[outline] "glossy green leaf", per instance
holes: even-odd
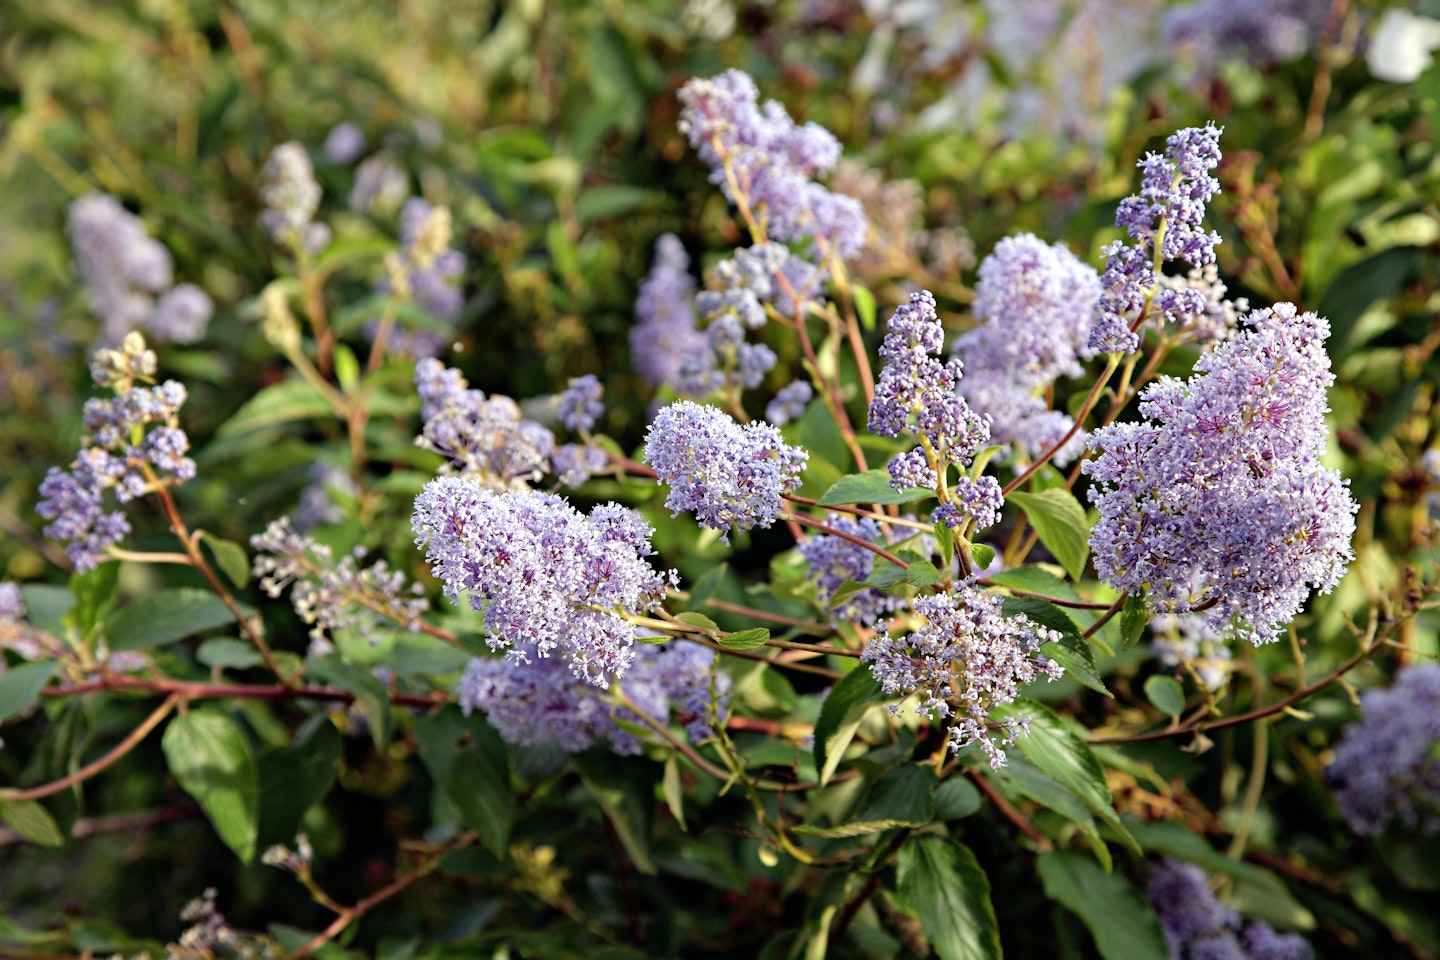
[[[246,587],[250,574],[250,562],[244,547],[231,541],[219,538],[205,531],[195,531],[203,544],[210,550],[216,565],[236,587]]]
[[[247,669],[262,665],[264,661],[252,643],[230,638],[214,638],[204,642],[196,651],[196,659],[204,666],[221,669]]]
[[[651,876],[658,872],[650,853],[650,839],[655,801],[653,764],[640,758],[620,757],[601,747],[576,755],[576,762],[585,783],[615,830],[636,869]]]
[[[970,850],[959,842],[928,834],[913,837],[900,848],[897,875],[898,892],[901,898],[916,915],[935,955],[944,960],[998,960],[1001,956],[998,924],[991,900],[988,879]]]
[[[728,565],[722,562],[710,569],[696,581],[690,590],[688,606],[691,610],[698,610],[711,600],[722,584],[727,573]]]
[[[985,577],[985,582],[1012,589],[1067,600],[1079,600],[1078,595],[1070,583],[1039,566],[1032,564],[1013,569],[996,572]]]
[[[1182,685],[1172,677],[1163,675],[1153,675],[1145,680],[1143,690],[1151,703],[1164,713],[1172,717],[1177,717],[1184,711],[1185,699]]]
[[[416,722],[413,729],[422,760],[441,792],[453,805],[466,825],[477,831],[484,846],[497,856],[504,856],[515,817],[515,800],[511,780],[508,746],[478,711],[467,718],[455,707],[449,706]]]
[[[877,316],[877,304],[874,294],[866,287],[857,284],[850,287],[854,302],[857,316],[864,330],[872,331],[876,328]]]
[[[216,438],[225,439],[252,433],[265,428],[298,420],[334,416],[336,412],[330,400],[305,380],[291,380],[264,388],[246,403],[217,430]]]
[[[1140,892],[1122,876],[1101,871],[1090,858],[1071,850],[1056,850],[1042,853],[1036,862],[1045,894],[1079,916],[1094,937],[1097,949],[1104,960],[1167,960],[1169,953],[1155,913]]]
[[[1001,611],[1007,616],[1022,614],[1040,625],[1061,632],[1061,641],[1046,643],[1040,651],[1043,655],[1058,662],[1067,674],[1085,686],[1107,696],[1112,696],[1100,678],[1091,650],[1073,620],[1062,609],[1048,601],[1033,597],[1005,597]]]
[[[1089,525],[1083,508],[1073,494],[1061,487],[1034,493],[1012,492],[1007,498],[1021,507],[1040,540],[1073,579],[1078,581],[1083,574],[1089,553]]]
[[[35,800],[5,800],[0,796],[0,819],[24,839],[41,846],[62,846],[65,838],[55,820],[44,806]]]
[[[169,768],[184,790],[198,801],[222,840],[246,863],[254,857],[258,828],[258,782],[256,766],[243,733],[227,715],[211,708],[201,708],[173,718],[162,737],[162,746]]]
[[[156,647],[232,623],[234,619],[228,607],[214,594],[206,590],[190,587],[179,587],[146,595],[112,613],[106,622],[106,634],[111,650],[132,650]]]
[[[835,771],[846,748],[857,730],[865,712],[883,695],[880,687],[867,666],[858,665],[838,681],[831,689],[822,705],[813,736],[815,763],[821,785],[827,783]]]
[[[977,573],[988,568],[994,561],[997,552],[988,545],[977,543],[972,543],[969,548],[973,568]]]
[[[306,670],[316,681],[347,691],[355,696],[355,708],[366,720],[376,749],[384,749],[389,743],[394,731],[394,719],[388,691],[385,686],[367,667],[342,661],[337,654],[306,662]]]
[[[939,785],[934,794],[935,805],[934,820],[948,820],[964,818],[979,812],[983,805],[983,800],[977,787],[968,779],[956,772]]]
[[[1127,650],[1134,646],[1141,636],[1148,621],[1148,614],[1144,596],[1132,595],[1127,597],[1120,614],[1120,651]]]
[[[0,675],[0,721],[4,721],[26,710],[37,701],[43,689],[60,666],[55,661],[21,664]]]
[[[908,503],[934,495],[934,491],[923,488],[913,488],[903,491],[897,491],[891,486],[889,473],[882,469],[874,469],[863,473],[846,475],[827,490],[819,499],[819,506],[830,506],[863,503],[887,505]]]
[[[1093,816],[1084,803],[1074,792],[1045,774],[1022,756],[1016,756],[1012,750],[1007,765],[1002,769],[989,771],[984,775],[997,784],[1003,793],[1011,797],[1019,796],[1033,800],[1072,822],[1089,844],[1095,857],[1107,872],[1113,867],[1113,861],[1108,846],[1101,837]]]
[[[306,812],[328,794],[336,781],[339,761],[343,752],[342,737],[328,716],[322,714],[306,722],[293,744],[274,747],[260,754],[257,763],[259,791],[258,848],[262,850],[275,843],[291,844]]]
[[[851,816],[846,822],[832,828],[796,827],[796,833],[827,838],[858,836],[895,828],[921,826],[934,820],[935,809],[934,793],[938,783],[932,768],[926,764],[904,763],[867,782]]]
[[[906,569],[883,558],[876,558],[871,574],[864,580],[865,585],[885,589],[906,581]]]
[[[749,650],[764,646],[769,640],[771,635],[768,628],[753,628],[746,630],[727,634],[718,640],[719,645],[727,649],[738,650]]]
[[[680,623],[705,630],[718,630],[719,628],[717,623],[708,617],[702,614],[694,612],[685,612],[677,615],[675,619]]]

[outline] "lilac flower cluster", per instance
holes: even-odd
[[[884,629],[866,646],[862,657],[887,695],[919,696],[916,713],[936,719],[950,718],[949,741],[953,753],[972,743],[980,743],[994,769],[1006,763],[1003,747],[1025,731],[1025,720],[1013,717],[1004,721],[1005,739],[998,745],[991,736],[989,713],[997,706],[1015,701],[1021,687],[1044,675],[1056,680],[1064,673],[1060,665],[1037,654],[1043,644],[1061,639],[1059,633],[1038,625],[1022,615],[1007,618],[1001,614],[1001,599],[963,582],[951,592],[919,596],[913,602],[914,611],[928,623],[905,636],[892,636]],[[890,707],[898,715],[900,706]]]
[[[1162,614],[1151,619],[1149,625],[1154,634],[1151,646],[1153,654],[1162,665],[1173,668],[1188,663],[1208,689],[1216,691],[1223,687],[1233,671],[1232,654],[1221,633],[1208,624],[1201,614]]]
[[[1333,380],[1324,346],[1329,322],[1283,302],[1244,318],[1248,329],[1200,359],[1189,381],[1165,378],[1144,389],[1140,410],[1146,420],[1104,427],[1091,438],[1090,448],[1099,455],[1083,465],[1094,482],[1089,495],[1101,514],[1089,541],[1099,577],[1118,590],[1137,595],[1146,590],[1152,610],[1184,613],[1206,604],[1206,620],[1213,628],[1260,643],[1272,641],[1301,608],[1312,586],[1326,593],[1337,584],[1350,558],[1356,505],[1339,473],[1319,464],[1327,442],[1325,390]]]
[[[444,324],[453,325],[462,310],[463,300],[460,282],[465,266],[465,255],[450,248],[452,233],[451,215],[448,207],[432,205],[422,198],[411,198],[401,210],[401,251],[387,258],[387,277],[376,284],[377,292],[407,298]],[[434,357],[443,352],[450,338],[445,332],[429,329],[409,329],[390,333],[389,350],[411,359]],[[373,340],[380,326],[378,321],[367,324],[366,333]]]
[[[39,489],[42,499],[35,509],[48,523],[45,536],[67,542],[67,553],[78,572],[92,569],[102,561],[107,550],[131,530],[123,512],[104,512],[103,493],[112,488],[118,501],[123,504],[163,486],[172,486],[195,477],[196,465],[187,455],[189,439],[179,425],[178,412],[188,396],[185,387],[173,379],[158,386],[143,386],[135,381],[152,381],[157,361],[138,332],[128,333],[119,350],[101,349],[92,360],[92,374],[97,384],[114,390],[114,399],[92,398],[85,403],[82,448],[68,471],[51,466]]]
[[[841,537],[825,534],[808,537],[798,548],[807,565],[807,578],[817,585],[817,602],[828,610],[828,616],[832,623],[844,622],[869,625],[880,617],[901,610],[908,602],[871,586],[829,610],[830,599],[845,581],[864,582],[872,573],[876,554]],[[833,529],[878,545],[890,545],[881,526],[876,520],[846,514],[830,513],[825,523]]]
[[[593,429],[595,422],[604,412],[604,406],[602,402],[603,388],[595,374],[589,374],[570,379],[566,390],[560,395],[557,405],[557,414],[561,423],[571,431],[584,432]]]
[[[1210,263],[1199,269],[1192,269],[1185,275],[1164,275],[1159,280],[1162,289],[1179,291],[1188,290],[1194,292],[1174,301],[1172,311],[1174,328],[1172,332],[1177,338],[1207,346],[1228,339],[1238,331],[1241,318],[1251,309],[1247,298],[1227,299],[1228,287],[1219,277],[1216,264]],[[1202,308],[1197,312],[1183,313],[1186,306]]]
[[[522,665],[505,658],[472,659],[458,686],[458,699],[465,713],[479,708],[506,741],[519,746],[551,742],[570,752],[582,751],[598,741],[605,741],[616,754],[631,755],[641,752],[642,740],[615,721],[620,720],[642,726],[642,719],[597,687],[575,678],[556,657]],[[711,682],[715,653],[699,645],[670,643],[662,645],[642,644],[620,684],[626,698],[648,716],[663,722],[675,708],[686,719],[689,738],[696,743],[711,735]],[[722,671],[713,671],[716,701],[713,715],[723,717],[728,699],[729,676]]]
[[[274,147],[262,169],[263,184],[260,189],[260,198],[265,207],[259,217],[259,224],[275,242],[298,256],[302,252],[312,255],[320,252],[330,243],[331,232],[328,226],[312,221],[321,200],[321,190],[315,179],[313,166],[305,150],[298,142],[291,141]]]
[[[1197,270],[1214,261],[1214,246],[1220,242],[1219,234],[1201,228],[1207,202],[1220,191],[1219,181],[1210,174],[1222,158],[1219,147],[1220,128],[1211,125],[1182,129],[1169,137],[1164,155],[1149,153],[1138,165],[1143,172],[1141,192],[1120,202],[1114,222],[1135,242],[1114,241],[1103,250],[1109,260],[1103,275],[1099,317],[1091,331],[1088,348],[1095,353],[1130,353],[1139,347],[1137,328],[1145,319],[1160,318],[1169,323],[1204,312],[1207,306],[1198,290],[1161,285],[1157,271],[1164,262],[1184,260]]]
[[[328,164],[347,165],[356,161],[365,152],[366,140],[364,132],[355,122],[346,120],[335,124],[329,131],[321,148],[322,155]]]
[[[386,622],[396,623],[413,632],[421,627],[421,615],[430,607],[419,584],[407,584],[404,573],[391,570],[383,558],[363,569],[359,565],[367,553],[359,547],[336,563],[330,548],[297,531],[287,516],[271,522],[263,533],[251,537],[251,546],[258,551],[252,570],[265,594],[276,599],[290,586],[292,605],[303,622],[311,626],[310,656],[323,656],[332,649],[328,635],[340,630],[351,630],[375,644],[384,635]]]
[[[1257,920],[1245,926],[1237,912],[1219,902],[1212,891],[1205,874],[1199,867],[1166,857],[1152,872],[1147,888],[1147,899],[1156,911],[1172,960],[1310,960],[1314,952],[1300,934],[1279,934],[1266,924]]]
[[[776,426],[783,426],[794,420],[802,418],[813,395],[812,387],[808,381],[794,380],[781,389],[767,406],[764,418]]]
[[[1328,6],[1305,0],[1201,0],[1172,10],[1165,18],[1164,31],[1166,42],[1189,53],[1202,73],[1208,75],[1226,61],[1239,60],[1258,66],[1296,59],[1309,51],[1325,22]]]
[[[957,388],[973,409],[991,416],[991,437],[1034,459],[1054,447],[1075,424],[1069,416],[1051,409],[1042,395],[1059,377],[1078,377],[1084,372],[1079,361],[1091,355],[1086,346],[1100,295],[1100,276],[1061,244],[1049,245],[1029,233],[1002,239],[980,265],[972,312],[982,325],[958,338],[952,353],[965,361],[966,375]],[[1065,465],[1083,449],[1084,437],[1078,434],[1053,457],[1057,465]]]
[[[130,332],[143,328],[158,340],[191,343],[203,339],[214,305],[202,289],[187,283],[173,285],[173,259],[163,244],[147,235],[143,222],[108,194],[92,193],[71,203],[66,227],[77,269],[85,283],[92,306],[103,322],[102,343],[116,345]]]
[[[556,448],[551,456],[551,469],[563,485],[572,489],[578,488],[594,475],[603,472],[609,465],[610,461],[603,450],[588,444],[563,444]]]
[[[648,386],[677,385],[681,366],[687,357],[702,358],[710,351],[706,337],[696,326],[694,278],[688,273],[689,259],[679,239],[672,234],[664,234],[656,241],[656,256],[650,272],[641,284],[635,308],[638,323],[630,333],[632,363],[637,373]]]
[[[665,504],[675,514],[693,511],[701,525],[717,530],[727,545],[730,532],[743,532],[755,526],[768,527],[784,512],[783,495],[797,490],[808,453],[785,443],[776,427],[758,420],[742,426],[719,408],[681,401],[663,408],[651,423],[646,436],[644,459],[656,470],[658,482],[670,487]]]
[[[942,363],[932,355],[941,352],[945,336],[929,291],[912,292],[909,304],[898,307],[888,323],[880,354],[884,363],[868,413],[868,429],[883,436],[897,437],[903,432],[913,432],[921,443],[910,451],[896,455],[887,465],[893,487],[898,490],[920,487],[939,489],[950,464],[966,469],[976,451],[990,439],[989,420],[975,413],[957,390],[964,367],[959,359]],[[950,504],[944,514],[951,526],[962,525],[966,518],[994,520],[1003,501],[998,483],[992,477],[986,476],[944,492],[941,505]]]
[[[626,617],[656,608],[676,578],[675,571],[657,572],[644,558],[650,555],[650,529],[637,512],[612,503],[598,506],[585,516],[560,497],[535,491],[492,492],[463,477],[443,477],[428,483],[416,500],[411,526],[447,596],[456,602],[466,593],[474,610],[483,610],[489,644],[521,664],[559,654],[575,675],[601,688],[623,675],[634,659],[635,627]]]
[[[449,458],[445,472],[456,472],[498,490],[520,488],[541,478],[550,468],[550,457],[556,446],[552,432],[540,425],[522,418],[519,407],[511,398],[498,395],[488,397],[481,391],[469,388],[462,375],[430,357],[416,363],[415,381],[422,403],[423,428],[415,444]]]
[[[1393,823],[1409,832],[1440,833],[1440,663],[1418,662],[1403,669],[1390,689],[1369,690],[1362,695],[1362,720],[1349,726],[1336,747],[1327,774],[1334,787],[1337,803],[1346,822],[1357,834],[1376,835]]]
[[[834,193],[814,181],[831,170],[839,159],[841,146],[834,136],[813,122],[798,127],[780,104],[771,100],[760,106],[758,88],[747,74],[733,69],[711,79],[692,78],[678,93],[683,106],[679,127],[712,170],[711,179],[732,203],[749,205],[770,239],[788,242],[811,238],[821,254],[833,249],[841,258],[852,258],[864,248],[867,226],[861,205],[853,198]]]

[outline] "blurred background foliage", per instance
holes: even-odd
[[[326,295],[335,314],[368,298],[405,194],[450,206],[466,261],[464,310],[450,359],[478,388],[523,399],[557,392],[571,376],[597,372],[608,386],[605,431],[633,449],[653,400],[627,363],[635,294],[661,232],[675,232],[702,263],[741,242],[741,232],[675,128],[679,84],[735,65],[796,116],[833,130],[859,165],[837,175],[865,198],[877,231],[856,271],[886,314],[909,288],[934,289],[948,323],[961,330],[976,262],[999,238],[1028,229],[1096,261],[1140,156],[1171,130],[1212,119],[1225,126],[1224,192],[1212,209],[1224,277],[1256,306],[1291,299],[1333,321],[1335,459],[1363,503],[1355,569],[1311,632],[1314,674],[1345,658],[1335,638],[1409,563],[1435,577],[1419,529],[1434,509],[1419,454],[1437,443],[1440,70],[1397,85],[1370,76],[1358,40],[1383,4],[1323,3],[1327,31],[1306,54],[1280,64],[1186,61],[1159,40],[1166,3],[1123,0],[1105,15],[1141,24],[1148,55],[1111,77],[1056,39],[1050,56],[1072,56],[1091,90],[1041,53],[1018,69],[988,25],[998,5],[921,3],[918,18],[843,0],[529,0],[478,2],[0,0],[0,578],[63,581],[33,510],[45,468],[70,461],[80,435],[88,350],[98,331],[65,241],[67,204],[96,189],[118,196],[175,255],[175,277],[201,285],[217,303],[205,341],[161,350],[162,371],[190,387],[185,416],[201,475],[176,493],[191,524],[239,542],[294,506],[314,461],[343,462],[344,436],[323,421],[216,433],[260,389],[285,377],[286,365],[260,333],[258,293],[290,268],[256,223],[261,163],[276,144],[296,139],[312,153],[325,194],[319,217],[335,230]],[[367,919],[358,946],[386,957],[470,955],[508,945],[510,956],[630,956],[609,935],[641,916],[649,955],[754,956],[774,932],[801,928],[805,902],[758,861],[756,839],[646,822],[661,771],[643,760],[558,772],[565,758],[536,750],[515,752],[523,821],[506,864],[479,849],[458,852],[438,880]],[[270,867],[235,865],[149,746],[87,788],[85,815],[96,835],[41,852],[0,834],[0,938],[64,923],[71,948],[105,953],[174,938],[181,906],[210,886],[237,927],[317,929],[329,916]],[[1331,688],[1285,722],[1252,835],[1274,861],[1298,855],[1321,877],[1363,862],[1339,890],[1304,882],[1276,889],[1275,872],[1239,879],[1247,911],[1305,928],[1324,955],[1440,953],[1434,843],[1363,844],[1344,833],[1318,772],[1326,745],[1355,712],[1343,689]],[[391,878],[401,842],[424,831],[442,800],[419,770],[413,737],[376,748],[323,722],[297,747],[290,731],[325,712],[248,704],[242,714],[281,777],[294,764],[339,757],[339,789],[304,817],[330,892],[349,903]],[[27,783],[63,772],[72,758],[131,729],[147,708],[112,698],[48,705],[48,724],[8,728],[0,780]],[[964,833],[989,874],[1012,956],[1037,956],[1057,943],[1092,950],[1075,918],[1043,900],[985,816]],[[397,414],[372,426],[371,443],[392,453],[396,482],[331,536],[343,548],[361,541],[413,575],[423,571],[409,534],[404,467],[434,464],[408,449],[415,407],[405,371],[394,379]],[[1228,732],[1213,763],[1162,746],[1134,752],[1219,810],[1236,810],[1236,776],[1265,727]],[[1157,795],[1135,779],[1121,807],[1159,822],[1145,835],[1157,850],[1188,850],[1184,830],[1210,828],[1196,812],[1146,809]],[[654,834],[655,878],[617,869],[621,842],[596,795]],[[752,713],[793,721],[806,702],[774,670],[741,693]],[[720,550],[679,555],[689,528],[652,510],[660,551],[692,580]],[[744,819],[744,800],[699,783],[696,817]],[[794,746],[738,734],[748,756],[793,768]],[[347,121],[364,136],[356,156],[326,160],[326,137]],[[141,507],[133,546],[165,549],[164,519]],[[1414,622],[1400,639],[1417,651],[1436,651],[1435,620]],[[97,814],[141,808],[169,811],[142,830]],[[267,842],[289,839],[301,814],[276,809]],[[1289,662],[1288,650],[1255,651],[1260,676]],[[1383,658],[1355,676],[1359,686],[1377,682],[1400,661]],[[846,949],[892,957],[910,945],[877,940]],[[275,622],[280,647],[303,648],[301,627]],[[1085,15],[1094,4],[1066,4],[1055,35]],[[370,158],[389,181],[359,183]],[[1141,681],[1132,655],[1116,688]],[[1102,63],[1120,59],[1096,39]]]

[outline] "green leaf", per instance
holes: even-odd
[[[658,872],[649,852],[649,841],[654,809],[653,765],[640,758],[622,758],[602,749],[593,749],[575,756],[582,778],[616,832],[636,868],[643,873],[653,875]]]
[[[911,562],[905,572],[907,581],[910,585],[923,588],[931,585],[939,581],[941,577],[940,571],[929,561],[922,560]]]
[[[196,652],[196,657],[199,662],[207,667],[223,669],[248,669],[263,664],[264,660],[252,644],[231,638],[214,638],[203,643]]]
[[[367,721],[373,741],[377,749],[383,750],[387,747],[393,734],[394,719],[387,689],[368,667],[343,662],[336,654],[306,662],[306,670],[315,680],[355,694],[355,707]]]
[[[865,712],[884,694],[867,666],[858,665],[838,681],[831,689],[822,705],[814,730],[813,745],[816,767],[821,785],[827,783],[835,771],[846,748],[857,730]]]
[[[1145,598],[1138,595],[1130,595],[1126,599],[1120,614],[1120,640],[1119,653],[1127,650],[1134,646],[1143,633],[1148,619]]]
[[[1163,675],[1153,675],[1145,681],[1143,689],[1150,702],[1167,715],[1177,718],[1184,711],[1185,699],[1182,685],[1172,677]]]
[[[343,753],[343,739],[328,716],[321,714],[306,722],[297,735],[294,744],[275,747],[260,754],[257,765],[259,799],[257,848],[263,850],[276,843],[291,844],[306,812],[329,793],[337,778],[337,764]]]
[[[62,636],[65,630],[64,623],[76,600],[68,587],[46,584],[32,584],[21,586],[21,595],[27,611],[29,621],[35,626],[54,636]]]
[[[1061,641],[1046,643],[1040,651],[1043,655],[1060,663],[1068,674],[1087,687],[1108,696],[1112,696],[1099,677],[1092,653],[1074,621],[1062,609],[1048,601],[1033,597],[1005,597],[1002,604],[1002,613],[1007,616],[1022,614],[1042,626],[1059,631],[1062,635]]]
[[[985,775],[997,783],[1004,793],[1025,797],[1039,803],[1075,824],[1089,844],[1094,855],[1107,872],[1112,868],[1113,862],[1108,846],[1101,837],[1093,817],[1080,799],[1075,793],[1042,772],[1022,756],[1012,755],[1004,768],[990,771]]]
[[[890,821],[916,826],[928,823],[934,818],[934,792],[939,782],[930,764],[904,763],[869,782],[856,807],[855,819],[861,821]]]
[[[1086,565],[1089,552],[1088,540],[1089,525],[1083,508],[1073,494],[1061,487],[1035,493],[1013,492],[1007,498],[1021,507],[1040,540],[1051,552],[1073,580],[1080,580]]]
[[[1060,599],[1078,600],[1079,596],[1069,582],[1036,565],[1031,564],[1010,570],[1000,571],[989,575],[984,579],[987,583],[1027,592]]]
[[[907,569],[882,558],[876,558],[871,574],[864,580],[865,585],[885,589],[906,581],[906,570]]]
[[[236,724],[225,714],[209,708],[201,708],[177,717],[170,722],[162,739],[162,748],[171,771],[184,789],[198,801],[222,840],[245,862],[253,860],[258,828],[258,781],[256,767],[246,739]]]
[[[1375,301],[1392,299],[1403,287],[1414,267],[1422,248],[1411,246],[1389,248],[1347,267],[1334,279],[1320,299],[1315,311],[1330,319],[1334,333],[1327,346],[1338,363],[1361,344],[1359,319]]]
[[[235,622],[229,608],[214,594],[198,588],[184,587],[166,590],[143,597],[111,614],[105,627],[109,645],[112,650],[131,650],[148,648],[168,643]]]
[[[903,491],[896,491],[891,487],[889,473],[883,469],[874,469],[863,473],[844,476],[824,493],[819,499],[819,506],[830,506],[861,503],[879,504],[883,505],[908,503],[934,495],[934,490],[915,488]]]
[[[678,622],[686,625],[699,628],[703,630],[719,630],[718,624],[707,616],[692,611],[678,614],[675,618]]]
[[[575,215],[583,223],[616,216],[636,210],[659,207],[668,202],[668,195],[662,191],[624,184],[612,184],[586,188],[578,196],[575,203]]]
[[[977,543],[971,543],[969,548],[973,569],[978,572],[987,568],[993,563],[996,556],[996,551],[988,545]]]
[[[112,611],[118,592],[119,562],[106,562],[83,574],[71,575],[69,587],[76,601],[66,615],[66,622],[88,641],[93,638],[96,627],[101,624]]]
[[[838,586],[832,594],[826,606],[826,610],[835,610],[857,595],[872,588],[863,583],[847,579]]]
[[[727,573],[728,565],[723,562],[709,570],[697,580],[691,589],[688,605],[691,610],[698,610],[711,600],[722,584]]]
[[[937,787],[934,796],[935,804],[934,819],[938,821],[958,819],[970,816],[978,812],[982,807],[982,797],[977,787],[968,779],[959,775],[952,775]]]
[[[58,669],[58,662],[51,661],[23,664],[0,675],[0,721],[4,721],[24,711],[37,701],[42,690]]]
[[[900,850],[897,874],[898,892],[907,905],[915,912],[935,954],[943,960],[998,960],[1001,956],[998,924],[991,901],[988,879],[970,850],[959,842],[932,835],[912,837]]]
[[[682,831],[688,831],[685,820],[683,796],[684,797],[683,785],[677,754],[672,752],[666,761],[662,778],[662,791],[666,804]]]
[[[1089,929],[1104,960],[1167,960],[1169,952],[1156,915],[1139,891],[1121,876],[1101,871],[1089,858],[1070,850],[1056,850],[1040,854],[1036,863],[1045,894],[1079,916]]]
[[[1138,856],[1141,852],[1139,846],[1122,824],[1111,804],[1111,798],[1101,766],[1088,745],[1048,708],[1037,702],[1022,699],[996,708],[992,713],[1002,719],[1027,716],[1031,719],[1029,733],[1016,741],[1020,751],[1043,772],[1071,790],[1098,816],[1119,835],[1124,843]]]
[[[294,379],[264,388],[218,428],[216,435],[219,440],[249,434],[265,428],[297,420],[331,416],[337,413],[328,398],[308,382]]]
[[[454,806],[465,824],[477,831],[484,846],[498,857],[504,856],[515,815],[515,805],[508,749],[499,735],[478,711],[466,719],[456,707],[450,706],[416,722],[413,729],[422,760],[442,793]]]
[[[719,639],[718,643],[726,649],[739,650],[751,650],[765,645],[770,638],[771,634],[768,628],[753,628],[742,631],[727,634]]]
[[[857,316],[864,330],[872,331],[876,328],[877,312],[877,304],[873,293],[866,287],[856,284],[851,287]]]
[[[41,846],[62,846],[65,838],[49,811],[36,800],[0,800],[0,819],[24,839]]]
[[[240,545],[231,541],[219,538],[203,530],[195,531],[200,539],[210,550],[217,566],[236,587],[246,587],[250,574],[250,563],[245,549]]]

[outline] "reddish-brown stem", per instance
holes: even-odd
[[[172,694],[138,726],[106,754],[66,776],[46,784],[22,790],[0,792],[0,799],[7,801],[35,800],[61,792],[92,777],[122,758],[132,750],[173,711],[184,697],[178,692]]]
[[[1002,489],[1002,495],[1007,496],[1024,483],[1055,456],[1080,430],[1085,419],[1097,400],[1101,392],[1119,365],[1119,355],[1111,355],[1105,371],[1096,381],[1077,414],[1071,427],[1052,447],[1039,457]]]
[[[1083,634],[1084,638],[1088,639],[1095,634],[1123,608],[1128,595],[1122,594],[1106,610]]]
[[[1113,604],[1079,601],[1059,598],[1017,588],[1004,584],[998,584],[986,579],[979,579],[979,585],[987,587],[999,587],[1008,591],[1017,596],[1034,598],[1043,600],[1059,606],[1077,609],[1109,610]]]
[[[102,816],[81,818],[75,821],[69,831],[71,838],[78,839],[112,833],[139,833],[157,825],[193,817],[201,813],[201,807],[193,802],[158,809],[134,811]],[[13,830],[0,830],[0,846],[8,846],[26,842],[22,836]]]
[[[825,534],[835,536],[855,544],[874,553],[904,569],[909,567],[908,563],[878,545],[831,527],[819,521],[813,520],[800,514],[786,513],[788,517],[803,525],[820,531]]]
[[[1035,827],[1033,823],[1003,797],[978,770],[967,769],[967,773],[980,789],[999,811],[1039,847],[1043,850],[1051,848],[1050,841]]]
[[[333,688],[210,683],[164,679],[149,679],[125,676],[110,676],[104,679],[74,685],[46,687],[41,695],[56,697],[73,696],[99,691],[170,694],[188,699],[233,698],[267,700],[307,699],[348,703],[355,701],[356,695],[348,691]],[[388,698],[393,705],[425,709],[449,702],[444,694],[425,696],[391,693]]]
[[[787,617],[759,609],[712,598],[703,605],[765,621],[795,628],[806,632],[824,636],[834,633],[834,629],[826,625]]]

